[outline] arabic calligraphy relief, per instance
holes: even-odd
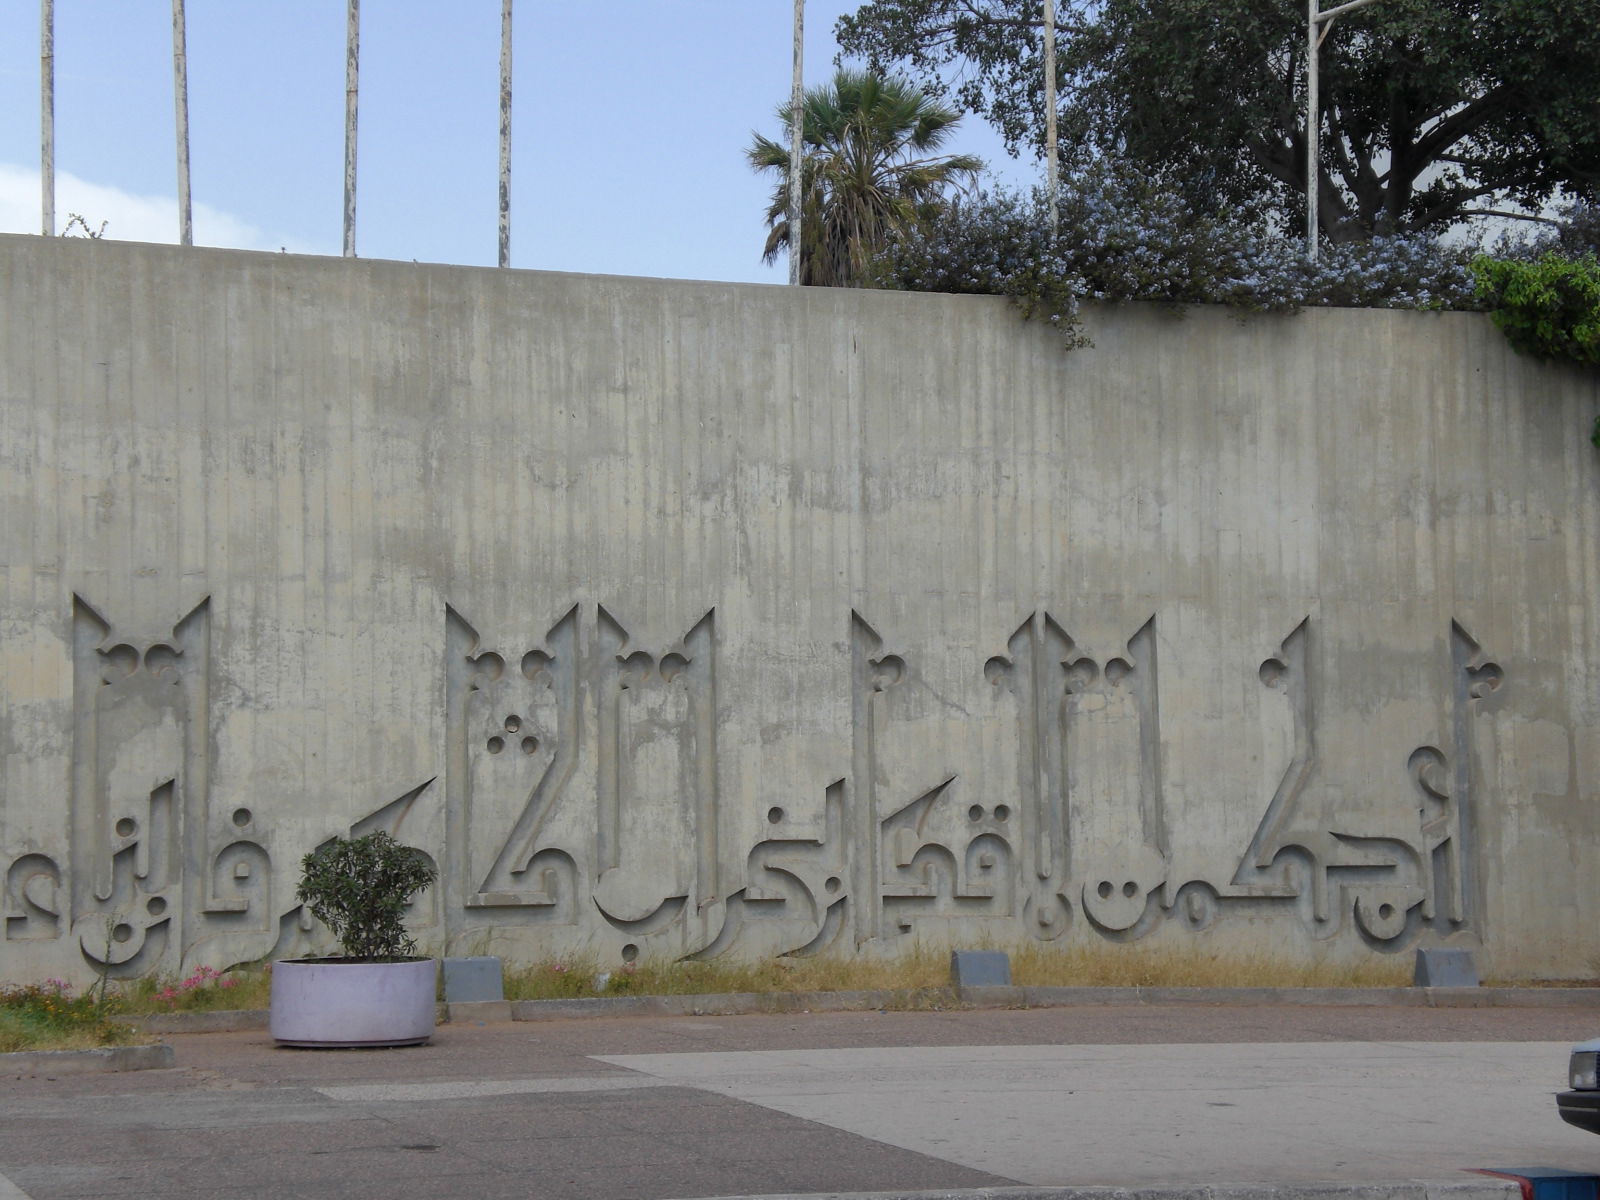
[[[576,919],[575,896],[579,884],[577,863],[568,850],[547,844],[551,819],[567,801],[577,764],[579,680],[577,665],[577,609],[570,610],[551,627],[541,646],[501,651],[483,648],[476,630],[453,609],[446,608],[447,801],[448,878],[456,901],[468,909],[522,910],[520,915],[568,924]]]
[[[598,918],[610,943],[637,953],[665,939],[680,953],[684,940],[710,942],[721,922],[720,821],[716,743],[716,616],[710,610],[676,641],[660,648],[639,646],[620,618],[601,606],[574,606],[555,622],[537,645],[491,647],[454,607],[446,611],[447,836],[456,941],[507,922],[589,929]]]
[[[486,635],[456,607],[443,610],[443,737],[437,767],[353,821],[322,822],[320,837],[385,828],[439,860],[443,881],[411,914],[420,939],[455,951],[487,933],[532,956],[548,945],[595,947],[603,957],[846,953],[914,937],[970,936],[1138,940],[1167,925],[1198,933],[1241,919],[1291,922],[1313,940],[1352,937],[1379,951],[1411,945],[1419,935],[1481,934],[1484,912],[1481,719],[1501,706],[1507,674],[1460,623],[1452,622],[1415,694],[1448,677],[1444,692],[1412,703],[1416,729],[1387,730],[1382,745],[1408,748],[1362,770],[1374,792],[1352,807],[1344,790],[1349,765],[1328,750],[1350,727],[1330,735],[1330,651],[1321,619],[1308,616],[1229,670],[1260,700],[1259,731],[1238,730],[1240,752],[1260,756],[1272,794],[1224,798],[1251,811],[1248,840],[1208,874],[1211,858],[1178,860],[1168,781],[1172,746],[1162,728],[1185,718],[1159,613],[1097,645],[1075,637],[1072,619],[1042,609],[1025,615],[994,654],[960,661],[896,640],[860,612],[848,613],[849,720],[818,782],[753,814],[734,801],[722,752],[740,680],[723,678],[718,611],[709,608],[672,639],[639,639],[619,609],[578,603],[531,625],[537,635]],[[293,901],[289,870],[312,845],[283,845],[282,813],[263,800],[212,795],[211,601],[201,601],[164,632],[138,638],[80,598],[73,603],[70,846],[13,848],[0,862],[0,938],[19,947],[69,943],[91,968],[124,977],[201,961],[235,962],[317,949],[325,935]],[[970,723],[973,737],[930,750],[927,699],[963,672],[969,694],[938,718]]]
[[[1261,663],[1261,684],[1281,695],[1293,725],[1293,755],[1229,887],[1210,903],[1260,909],[1281,903],[1295,906],[1314,937],[1327,938],[1342,932],[1348,916],[1362,939],[1377,948],[1397,948],[1426,926],[1446,935],[1468,927],[1476,904],[1475,848],[1471,845],[1477,756],[1472,721],[1473,710],[1503,684],[1503,673],[1455,621],[1450,626],[1449,750],[1429,743],[1412,750],[1405,763],[1405,779],[1417,803],[1418,821],[1410,836],[1371,836],[1310,824],[1299,812],[1323,765],[1312,685],[1317,637],[1309,617],[1288,634],[1278,653]]]

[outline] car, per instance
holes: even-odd
[[[1564,1121],[1592,1133],[1600,1133],[1600,1082],[1597,1078],[1597,1062],[1600,1058],[1600,1038],[1574,1045],[1569,1058],[1569,1090],[1557,1094],[1558,1112]]]

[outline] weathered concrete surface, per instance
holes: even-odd
[[[1199,1187],[1019,1187],[997,1186],[973,1188],[922,1190],[901,1189],[867,1192],[797,1193],[711,1197],[704,1200],[1516,1200],[1522,1194],[1514,1181],[1485,1178],[1480,1182],[1423,1182],[1344,1184],[1228,1184]]]
[[[449,1003],[441,1005],[441,1021],[481,1024],[508,1021],[560,1021],[584,1017],[595,1018],[907,1011],[919,1012],[995,1008],[1007,1009],[1202,1006],[1291,1006],[1336,1008],[1543,1009],[1600,1010],[1600,988],[1484,988],[1462,989],[1404,988],[1111,988],[965,987],[887,990],[679,995],[601,996],[571,999]],[[144,1032],[162,1034],[230,1032],[268,1028],[268,1009],[160,1013],[136,1021]]]
[[[1592,376],[1518,360],[1481,316],[1337,311],[1241,322],[1218,312],[1113,311],[1093,320],[1094,350],[1069,354],[998,300],[609,279],[6,236],[0,239],[0,747],[3,975],[133,973],[296,953],[317,940],[292,899],[299,857],[328,836],[385,827],[435,857],[446,879],[414,914],[423,943],[450,954],[753,955],[793,950],[888,952],[913,940],[1131,942],[1211,953],[1344,960],[1441,941],[1472,946],[1485,976],[1586,973],[1600,946],[1590,895],[1600,825],[1596,645],[1597,459],[1583,437],[1600,394]]]
[[[1568,1048],[1562,1043],[1337,1043],[1112,1046],[1042,1045],[870,1048],[602,1055],[599,1060],[652,1076],[664,1085],[702,1089],[1036,1187],[1344,1183],[1447,1178],[1470,1167],[1505,1165],[1500,1153],[1515,1155],[1515,1164],[1593,1162],[1593,1150],[1553,1116],[1552,1092]]]
[[[962,1163],[974,1146],[994,1155],[1024,1126],[1047,1131],[1015,1157],[1016,1170],[1053,1151],[1065,1179],[1090,1180],[1089,1166],[1112,1159],[1147,1177],[1174,1144],[1194,1146],[1166,1178],[1119,1200],[1251,1200],[1488,1200],[1499,1184],[1466,1168],[1536,1163],[1592,1170],[1597,1139],[1558,1121],[1552,1093],[1563,1084],[1567,1043],[1594,1026],[1593,1011],[1354,1009],[1221,1005],[1205,1007],[558,1021],[530,1025],[442,1026],[431,1046],[387,1053],[335,1054],[273,1050],[265,1033],[175,1037],[181,1069],[106,1078],[0,1079],[0,1173],[37,1200],[82,1196],[217,1196],[519,1198],[562,1200],[940,1190],[1016,1186],[1017,1171],[984,1172]],[[826,1110],[817,1120],[785,1113],[768,1096],[742,1100],[706,1076],[689,1086],[602,1060],[619,1055],[697,1059],[708,1050],[754,1079],[771,1081],[775,1053],[809,1085],[793,1099]],[[1396,1174],[1376,1180],[1364,1170],[1326,1180],[1317,1165],[1342,1147],[1361,1163],[1366,1138],[1379,1156],[1397,1156]],[[928,1119],[917,1126],[925,1151],[894,1144],[891,1114],[862,1103],[871,1093]],[[1019,1126],[986,1143],[964,1127],[973,1122],[1019,1109]],[[1269,1127],[1293,1133],[1272,1143],[1231,1133],[1258,1111]],[[1086,1090],[1069,1095],[1072,1056],[1098,1067]],[[1202,1189],[1198,1176],[1225,1167],[1231,1185]],[[971,1063],[972,1077],[937,1073],[938,1063]]]

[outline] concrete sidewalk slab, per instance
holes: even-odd
[[[1485,1180],[1481,1182],[1414,1182],[1349,1185],[1273,1185],[1244,1184],[1191,1188],[1068,1188],[1003,1187],[917,1192],[900,1191],[709,1197],[700,1200],[1517,1200],[1521,1193],[1517,1185],[1509,1181]]]
[[[712,1017],[638,1017],[442,1025],[430,1046],[390,1051],[317,1052],[276,1049],[265,1031],[173,1036],[179,1068],[120,1075],[0,1078],[0,1175],[29,1200],[162,1196],[163,1200],[390,1200],[411,1194],[442,1200],[666,1200],[685,1197],[833,1195],[1018,1200],[1270,1200],[1514,1200],[1505,1182],[1449,1171],[1303,1184],[1262,1178],[1255,1167],[1298,1151],[1304,1138],[1264,1147],[1231,1130],[1257,1118],[1233,1094],[1189,1095],[1181,1126],[1154,1122],[1151,1095],[1198,1093],[1205,1053],[1243,1073],[1238,1092],[1272,1092],[1271,1118],[1293,1129],[1295,1116],[1324,1148],[1364,1122],[1386,1125],[1391,1139],[1436,1151],[1459,1110],[1450,1093],[1477,1093],[1523,1115],[1479,1130],[1469,1167],[1541,1162],[1583,1171],[1600,1164],[1600,1140],[1561,1124],[1550,1094],[1563,1083],[1566,1047],[1600,1027],[1600,1008],[1188,1004]],[[1010,1154],[998,1170],[979,1170],[960,1161],[969,1092],[995,1127],[1010,1104],[1045,1132],[1032,1140],[1067,1146],[1104,1126],[1130,1166],[1159,1161],[1171,1173],[1157,1183],[1098,1189],[1081,1178],[1046,1186],[1014,1173]],[[797,1099],[821,1105],[831,1085],[840,1098],[821,1120],[789,1114],[767,1096],[749,1100],[714,1087],[714,1078],[618,1065],[641,1056],[699,1056],[729,1055],[740,1073],[771,1083],[763,1055],[785,1054],[815,1085]],[[872,1109],[916,1111],[921,1106],[956,1135],[919,1151],[870,1136]],[[1235,1149],[1240,1172],[1209,1184],[1190,1176],[1191,1155],[1170,1152],[1174,1132],[1185,1152],[1210,1140]],[[1299,1076],[1339,1079],[1352,1100],[1326,1113],[1299,1105]],[[1103,1090],[1059,1097],[1051,1072],[1078,1060]],[[861,1079],[829,1080],[850,1059],[866,1069]],[[1278,1064],[1273,1074],[1242,1070],[1263,1057]],[[1453,1179],[1490,1192],[1439,1191]],[[1116,1107],[1136,1085],[1132,1117]]]
[[[1503,1161],[1555,1161],[1598,1150],[1590,1136],[1563,1125],[1555,1116],[1551,1092],[1561,1083],[1566,1043],[1414,1042],[1102,1046],[1063,1045],[832,1049],[595,1056],[601,1061],[653,1076],[665,1083],[705,1089],[960,1165],[1038,1186],[1199,1186],[1240,1181],[1298,1185],[1448,1178],[1464,1170]]]

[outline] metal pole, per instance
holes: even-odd
[[[347,63],[343,253],[347,258],[356,256],[356,165],[359,62],[359,0],[348,0],[347,17]]]
[[[190,178],[186,43],[186,26],[183,0],[173,0],[173,49],[176,123],[180,244],[186,246],[193,245],[192,213]]]
[[[1044,0],[1044,91],[1046,114],[1046,149],[1050,230],[1053,239],[1058,233],[1059,170],[1058,166],[1056,81],[1055,0]]]
[[[803,46],[804,0],[794,0],[793,15],[793,59],[791,105],[791,142],[788,182],[789,284],[798,286],[801,282],[803,203],[803,136],[804,114],[803,77]]]
[[[49,237],[55,235],[54,140],[54,87],[53,52],[54,13],[53,0],[41,0],[41,174],[42,234]]]
[[[1318,191],[1320,167],[1319,148],[1320,119],[1318,65],[1319,40],[1318,33],[1320,0],[1308,0],[1307,51],[1307,103],[1306,136],[1307,172],[1306,196],[1307,218],[1307,260],[1315,263],[1318,256]]]
[[[1319,57],[1320,45],[1337,17],[1367,6],[1377,0],[1351,0],[1330,10],[1319,12],[1319,0],[1308,0],[1307,57],[1307,255],[1309,262],[1316,262],[1318,255],[1318,212],[1320,165],[1319,141],[1320,137]]]
[[[510,191],[511,169],[512,93],[512,0],[502,0],[502,17],[500,71],[500,110],[499,213],[498,230],[499,238],[498,265],[503,268],[510,266]]]

